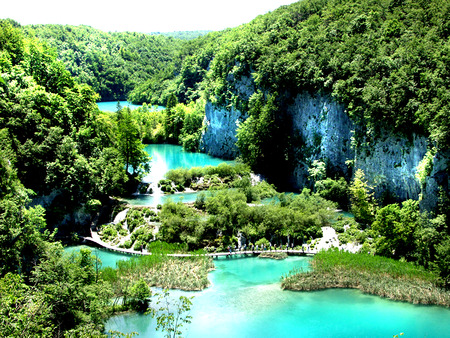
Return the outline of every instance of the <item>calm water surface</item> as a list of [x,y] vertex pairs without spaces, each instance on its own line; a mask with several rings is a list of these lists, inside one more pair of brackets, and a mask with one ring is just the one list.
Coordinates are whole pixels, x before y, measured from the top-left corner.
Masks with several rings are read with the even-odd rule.
[[[147,183],[156,183],[163,179],[166,172],[172,169],[181,168],[186,168],[212,166],[216,166],[222,163],[234,163],[234,161],[229,161],[207,155],[203,153],[196,153],[184,151],[182,147],[177,145],[163,144],[154,144],[145,146],[145,151],[152,157],[151,164],[151,169],[149,175],[142,180]],[[167,195],[140,195],[124,200],[133,205],[154,205],[162,203],[168,199],[172,199],[173,201],[194,202],[198,193],[187,193]]]
[[69,246],[64,248],[65,252],[70,254],[74,252],[78,251],[83,248],[91,250],[93,255],[99,258],[102,264],[102,267],[109,267],[116,268],[117,261],[122,260],[128,260],[132,256],[109,251],[106,250],[84,245],[78,245],[74,246]]
[[[203,291],[190,293],[178,291],[170,291],[173,296],[184,295],[195,296],[191,313],[193,321],[184,332],[186,337],[366,337],[390,337],[403,331],[406,337],[449,337],[450,329],[450,310],[444,308],[431,306],[417,306],[405,303],[391,301],[373,296],[365,295],[356,290],[335,289],[315,292],[293,292],[280,290],[279,277],[295,267],[308,269],[309,257],[290,257],[283,261],[277,261],[252,257],[215,260],[216,270],[210,273],[211,287]],[[141,337],[162,337],[161,332],[155,332],[155,321],[148,316],[137,314],[126,314],[110,318],[106,324],[106,330],[118,330],[122,332],[138,332]]]
[[[103,111],[116,112],[117,110],[117,105],[118,101],[105,101],[103,102],[98,102],[97,104],[100,110]],[[128,107],[133,110],[139,107],[141,107],[141,105],[132,104],[132,103],[125,101],[119,101],[121,106],[124,107]],[[149,110],[153,110],[158,111],[162,110],[165,108],[162,106],[149,106]]]

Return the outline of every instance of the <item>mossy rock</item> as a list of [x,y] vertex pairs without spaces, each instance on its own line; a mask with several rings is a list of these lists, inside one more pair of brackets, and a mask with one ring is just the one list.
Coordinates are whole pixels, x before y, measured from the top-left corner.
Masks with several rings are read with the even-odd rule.
[[272,259],[281,260],[285,259],[288,257],[287,253],[283,252],[273,252],[269,251],[267,252],[263,252],[257,257],[262,258],[268,258]]

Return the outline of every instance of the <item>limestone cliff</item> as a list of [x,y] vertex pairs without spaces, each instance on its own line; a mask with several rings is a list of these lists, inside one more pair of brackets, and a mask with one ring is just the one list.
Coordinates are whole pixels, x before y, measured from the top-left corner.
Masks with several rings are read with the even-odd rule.
[[[417,167],[427,151],[428,141],[426,137],[415,135],[408,137],[383,133],[370,140],[366,138],[355,140],[354,135],[355,125],[345,112],[345,107],[328,95],[302,93],[296,96],[286,110],[292,121],[291,134],[300,140],[294,150],[296,157],[291,179],[295,189],[308,185],[308,169],[314,159],[326,162],[328,173],[341,175],[349,179],[356,169],[362,169],[370,185],[375,187],[376,197],[386,196],[392,199],[404,200],[409,198],[418,199],[421,192],[421,186],[415,176]],[[235,144],[237,124],[246,119],[246,114],[234,109],[218,107],[209,102],[206,106],[205,124],[206,128],[201,140],[202,150],[212,155],[228,158],[236,157],[239,153]],[[424,202],[428,207],[435,205],[438,186],[448,185],[448,157],[437,153],[433,172],[427,180],[424,193]]]
[[336,173],[349,178],[351,171],[345,161],[354,159],[354,152],[351,146],[350,138],[353,124],[345,113],[344,107],[338,103],[329,96],[323,95],[312,95],[305,93],[296,97],[293,104],[288,107],[288,113],[291,117],[292,121],[292,135],[299,136],[302,141],[295,151],[297,155],[297,162],[293,173],[294,181],[296,188],[300,188],[308,184],[308,169],[313,160],[322,160],[326,162],[328,173]]
[[237,140],[236,135],[236,130],[239,123],[247,118],[247,115],[233,108],[229,109],[218,107],[209,102],[205,107],[204,130],[201,137],[200,146],[201,151],[210,155],[229,159],[238,157],[238,149],[235,144]]

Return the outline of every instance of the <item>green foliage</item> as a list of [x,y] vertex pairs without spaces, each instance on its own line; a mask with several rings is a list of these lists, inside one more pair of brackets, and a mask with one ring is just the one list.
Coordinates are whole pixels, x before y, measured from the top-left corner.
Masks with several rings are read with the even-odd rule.
[[[169,192],[172,190],[172,186],[189,187],[195,190],[206,190],[210,188],[224,188],[230,186],[236,185],[238,181],[243,180],[249,182],[248,178],[250,174],[250,170],[249,167],[243,164],[237,164],[233,165],[225,163],[222,163],[217,166],[193,167],[189,169],[183,168],[179,168],[170,170],[165,174],[166,180],[161,180],[159,183],[163,191]],[[177,190],[181,190],[178,187]]]
[[367,225],[371,224],[374,218],[375,210],[375,202],[373,196],[372,187],[369,186],[365,178],[364,172],[360,168],[356,172],[349,188],[350,193],[351,207],[351,211],[354,215],[357,221]]
[[142,310],[146,310],[148,306],[148,300],[152,293],[151,290],[146,282],[141,278],[131,286],[130,291],[130,297],[132,300],[133,306],[135,309]]
[[127,107],[117,113],[118,123],[118,148],[125,164],[127,173],[131,169],[133,174],[142,174],[149,171],[149,164],[150,158],[144,150],[144,146],[141,142],[139,135],[138,128],[136,124],[133,120],[131,112]]
[[263,245],[265,249],[266,248],[270,248],[270,243],[266,238],[262,238],[258,240],[254,244],[260,248],[262,248]]
[[313,181],[314,185],[314,187],[316,186],[316,182],[324,178],[326,173],[326,166],[324,162],[318,160],[314,160],[310,168],[308,168],[309,179]]
[[37,291],[43,295],[50,313],[47,325],[54,328],[53,334],[66,330],[77,329],[82,331],[90,327],[93,334],[100,335],[107,305],[111,296],[111,291],[108,285],[98,280],[97,276],[99,272],[97,260],[89,250],[82,250],[78,253],[68,257],[64,253],[60,244],[48,244],[40,261],[33,271],[31,280]]
[[[11,40],[17,42],[15,49],[7,43],[2,43],[0,49],[1,58],[0,67],[3,81],[0,85],[0,149],[3,174],[0,184],[1,194],[8,193],[6,186],[12,186],[16,178],[28,189],[33,189],[39,197],[46,195],[57,196],[47,209],[46,216],[48,227],[56,227],[65,216],[85,206],[84,211],[96,213],[86,202],[94,200],[102,202],[110,195],[123,193],[133,185],[134,178],[128,178],[124,166],[132,165],[137,170],[141,161],[146,162],[139,152],[134,151],[126,141],[131,139],[128,135],[136,135],[131,127],[132,123],[119,123],[115,119],[118,115],[110,115],[99,112],[96,106],[98,95],[87,85],[76,82],[56,57],[54,51],[32,38],[27,39],[23,38],[19,28],[13,27],[9,21],[1,21],[0,36],[8,36]],[[60,227],[61,232],[68,230]]]
[[157,305],[160,306],[156,309],[152,309],[150,313],[153,317],[157,319],[157,323],[156,330],[161,330],[165,333],[165,337],[182,337],[183,334],[182,329],[184,325],[191,323],[192,317],[188,314],[191,308],[193,297],[180,296],[178,300],[175,301],[171,299],[167,288],[162,293],[158,295]]
[[[286,153],[288,139],[288,135],[283,128],[283,123],[276,100],[276,95],[271,95],[267,97],[261,92],[254,93],[249,101],[249,116],[243,123],[239,124],[237,131],[237,140],[236,144],[239,149],[240,156],[245,163],[249,164],[254,171],[274,177],[274,169],[280,175],[279,171],[280,167],[289,167],[289,162]],[[277,166],[272,165],[274,162],[280,164]]]
[[315,188],[318,194],[325,199],[338,203],[340,209],[348,210],[349,198],[349,189],[348,184],[345,179],[342,177],[337,180],[334,180],[330,178],[326,178],[325,180],[320,180],[315,183]]
[[180,202],[176,203],[168,200],[162,207],[160,214],[161,225],[157,236],[160,240],[172,243],[187,243],[190,249],[195,249],[200,247],[199,239],[203,232],[203,228],[201,225],[200,216],[192,209]]
[[45,299],[44,294],[40,293],[36,288],[26,285],[23,280],[18,274],[9,273],[0,279],[0,302],[2,306],[0,310],[0,334],[4,337],[17,337],[21,336],[28,337],[46,337],[51,336],[54,328],[49,322],[51,318],[51,309]]
[[[302,241],[311,237],[317,238],[322,236],[321,227],[329,224],[334,215],[335,204],[322,198],[306,189],[299,195],[291,199],[284,204],[275,201],[268,205],[247,206],[247,197],[245,192],[239,189],[217,190],[211,191],[200,196],[195,203],[195,207],[207,213],[204,217],[181,203],[166,203],[163,207],[161,214],[162,223],[159,235],[164,241],[186,243],[190,248],[205,247],[214,247],[218,250],[225,250],[228,245],[232,244],[233,239],[241,232],[248,241],[253,242],[261,238],[270,238],[273,244],[285,243],[287,237],[298,239]],[[288,201],[280,194],[280,199]]]
[[417,201],[408,200],[402,203],[402,207],[396,204],[390,204],[378,210],[376,216],[375,220],[371,226],[376,236],[376,249],[378,254],[388,257],[404,257],[410,254],[414,251],[414,236],[420,220],[419,206]]
[[425,184],[426,178],[430,175],[433,168],[433,159],[436,153],[436,148],[432,148],[432,149],[427,151],[424,157],[420,162],[416,169],[416,173],[415,177],[418,179],[422,186]]
[[44,244],[43,237],[41,233],[45,228],[44,209],[40,206],[32,207],[28,207],[29,200],[25,191],[17,190],[17,195],[0,199],[0,244],[2,248],[0,252],[0,276],[4,276],[7,272],[22,273],[28,276],[35,264],[35,260],[42,254]]
[[[164,78],[164,74],[169,73],[176,59],[175,55],[177,50],[181,47],[183,41],[169,37],[126,32],[122,33],[106,33],[87,26],[51,25],[35,25],[22,27],[27,36],[36,37],[47,42],[49,46],[56,49],[59,58],[70,72],[72,76],[77,77],[81,83],[85,83],[91,86],[100,96],[104,101],[113,100],[125,100],[130,92],[140,84],[149,81],[155,82]],[[152,96],[134,95],[130,99],[136,102],[156,103]],[[171,66],[167,67],[168,62]]]

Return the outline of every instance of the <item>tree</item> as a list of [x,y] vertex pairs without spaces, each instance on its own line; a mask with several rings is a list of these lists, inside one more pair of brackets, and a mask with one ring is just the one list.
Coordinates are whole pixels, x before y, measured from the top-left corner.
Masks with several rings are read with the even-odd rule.
[[118,133],[117,138],[119,151],[125,164],[126,172],[129,173],[131,168],[131,174],[138,174],[149,170],[149,163],[150,159],[148,155],[144,150],[144,146],[141,141],[138,128],[132,116],[132,114],[129,108],[124,108],[117,114],[118,118]]
[[338,203],[339,207],[346,210],[348,209],[349,195],[349,189],[348,184],[344,178],[340,177],[337,181],[330,178],[324,180],[320,180],[316,182],[316,189],[318,194],[325,199],[333,201]]
[[112,294],[110,286],[102,280],[96,280],[95,266],[97,258],[91,254],[91,250],[83,250],[70,256],[64,253],[61,243],[46,243],[46,248],[39,263],[33,271],[31,281],[36,285],[36,289],[43,294],[45,299],[51,306],[50,324],[54,325],[56,332],[74,329],[87,330],[100,332],[106,312]]
[[[285,156],[286,150],[286,141],[287,133],[282,129],[281,122],[276,120],[279,110],[276,100],[276,94],[266,96],[261,92],[257,92],[252,95],[249,102],[250,108],[249,112],[250,116],[243,122],[239,124],[237,131],[237,140],[236,144],[239,149],[242,160],[249,165],[256,171],[269,175],[273,174],[274,171],[279,173],[279,168],[288,163]],[[273,163],[278,163],[277,167]]]
[[31,287],[25,284],[22,278],[18,274],[9,273],[0,279],[0,304],[3,304],[0,308],[0,335],[3,337],[47,337],[51,336],[54,328],[50,322],[51,316],[51,306],[45,299],[43,294],[37,291],[35,287]]
[[132,306],[138,310],[143,310],[145,311],[148,307],[148,299],[151,295],[151,290],[146,282],[141,278],[136,282],[134,283],[130,289],[130,296],[132,300]]
[[375,220],[372,225],[373,232],[378,236],[375,240],[377,253],[386,257],[396,257],[396,258],[412,256],[415,249],[415,233],[419,226],[420,217],[418,201],[408,200],[403,202],[401,207],[397,204],[390,204],[378,210],[376,214]]
[[325,162],[318,160],[314,160],[310,167],[308,169],[308,174],[309,174],[308,178],[313,181],[314,186],[314,190],[316,190],[316,185],[317,181],[322,179],[326,174],[326,167]]
[[371,224],[373,220],[375,211],[375,202],[373,198],[373,192],[371,192],[372,188],[368,184],[365,178],[364,170],[358,169],[355,174],[354,178],[349,188],[350,192],[351,207],[351,211],[354,215],[356,220],[363,223],[367,225]]
[[188,314],[191,308],[193,297],[180,296],[178,300],[171,299],[168,291],[166,288],[162,293],[158,295],[158,300],[156,304],[160,307],[151,309],[149,312],[153,317],[157,319],[157,330],[161,330],[165,332],[165,336],[169,338],[182,337],[182,329],[185,324],[191,323],[192,317]]

